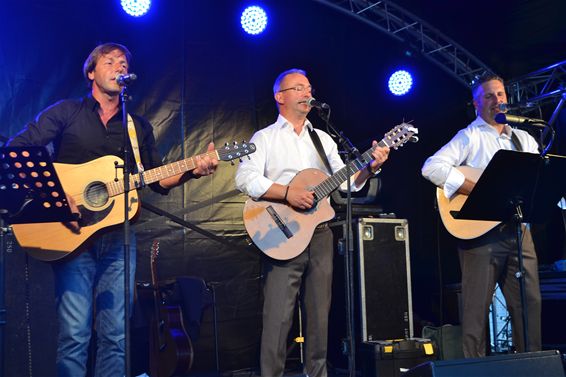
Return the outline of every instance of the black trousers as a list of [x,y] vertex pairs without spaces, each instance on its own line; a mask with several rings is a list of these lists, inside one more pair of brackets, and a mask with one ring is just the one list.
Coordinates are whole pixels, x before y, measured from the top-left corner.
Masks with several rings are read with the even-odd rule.
[[280,261],[265,257],[264,264],[264,291],[263,324],[260,364],[262,377],[279,377],[283,375],[286,357],[287,339],[291,324],[298,292],[301,288],[303,322],[305,329],[305,372],[310,377],[327,377],[326,361],[327,349],[328,319],[331,299],[333,248],[333,238],[332,233],[328,226],[317,228],[309,245],[305,251],[295,258],[287,261]]
[[[498,283],[506,300],[507,308],[511,316],[512,324],[513,343],[519,353],[525,351],[523,332],[522,310],[520,294],[519,282],[515,275],[518,270],[518,263],[516,233],[516,227],[512,224],[503,224],[480,237],[473,240],[460,241],[458,246],[462,276],[462,308],[463,348],[465,357],[480,357],[485,356],[486,346],[486,329],[488,325],[489,307],[491,303],[496,283]],[[523,226],[524,231],[522,244],[528,325],[529,351],[537,351],[541,349],[541,299],[539,283],[537,258],[530,231],[527,227]]]

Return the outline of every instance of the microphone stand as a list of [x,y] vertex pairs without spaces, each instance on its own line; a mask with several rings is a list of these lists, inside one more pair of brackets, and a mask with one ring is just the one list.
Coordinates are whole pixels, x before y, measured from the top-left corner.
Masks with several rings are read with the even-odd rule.
[[7,251],[7,237],[9,233],[9,229],[8,225],[4,223],[4,219],[0,215],[0,375],[3,374],[5,361],[4,353],[5,349],[4,340],[5,338],[6,320],[5,293],[5,254]]
[[[354,296],[354,282],[353,275],[354,271],[353,262],[353,253],[354,249],[353,245],[352,216],[351,177],[350,171],[347,176],[346,222],[345,237],[345,258],[344,265],[346,285],[346,290],[345,294],[346,298],[347,334],[344,340],[344,348],[345,352],[348,357],[348,376],[355,377],[356,373],[355,360],[355,337]],[[349,170],[350,159],[352,155],[356,158],[362,157],[360,152],[341,131],[337,131],[329,120],[331,111],[329,106],[326,112],[319,108],[319,116],[323,119],[326,124],[327,130],[338,137],[338,141],[344,150],[345,163]]]
[[[5,295],[5,254],[7,250],[6,244],[7,242],[7,236],[9,233],[10,229],[7,224],[6,225],[2,216],[6,210],[0,209],[0,375],[3,375],[5,361],[4,354],[5,348],[4,344],[6,324],[6,318]],[[9,138],[0,135],[0,146],[5,146]]]
[[124,82],[120,95],[122,107],[123,143],[123,165],[116,165],[115,168],[118,169],[122,168],[123,172],[124,200],[124,213],[125,219],[123,224],[124,240],[123,246],[124,250],[124,319],[125,343],[125,377],[131,377],[130,348],[130,269],[130,233],[129,210],[130,170],[130,146],[128,129],[127,110],[127,103],[129,99],[127,91],[127,87]]

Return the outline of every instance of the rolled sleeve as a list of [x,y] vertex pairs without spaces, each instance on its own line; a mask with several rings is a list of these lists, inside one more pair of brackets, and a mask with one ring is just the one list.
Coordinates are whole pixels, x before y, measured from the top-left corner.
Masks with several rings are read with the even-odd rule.
[[238,167],[235,177],[235,185],[238,190],[254,199],[257,199],[264,195],[274,182],[268,178],[264,176],[264,170],[266,165],[267,151],[265,139],[262,137],[261,133],[256,133],[250,141],[256,145],[256,152],[250,156],[250,158],[242,161]]
[[451,198],[458,190],[463,184],[465,180],[464,174],[457,169],[453,167],[450,171],[446,180],[443,187],[444,194],[447,198]]

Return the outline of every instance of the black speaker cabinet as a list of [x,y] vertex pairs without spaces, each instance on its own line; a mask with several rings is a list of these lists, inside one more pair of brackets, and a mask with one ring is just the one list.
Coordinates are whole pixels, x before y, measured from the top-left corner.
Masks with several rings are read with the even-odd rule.
[[[408,222],[404,219],[357,218],[352,221],[355,241],[355,256],[358,303],[360,310],[361,341],[368,342],[378,340],[413,338],[413,329]],[[345,229],[345,221],[339,221],[331,224],[334,229],[338,244],[343,243],[343,236]]]
[[408,377],[473,377],[481,376],[484,377],[564,377],[564,370],[562,364],[560,353],[555,351],[546,351],[504,355],[479,358],[429,362],[420,365],[407,371],[403,376]]

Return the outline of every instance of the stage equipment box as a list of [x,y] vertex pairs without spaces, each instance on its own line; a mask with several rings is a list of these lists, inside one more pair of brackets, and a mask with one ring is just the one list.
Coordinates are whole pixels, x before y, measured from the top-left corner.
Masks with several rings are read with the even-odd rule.
[[[365,342],[376,340],[413,338],[413,325],[411,283],[409,237],[409,229],[407,220],[403,219],[377,218],[354,218],[353,223],[355,277],[357,290],[356,294],[360,320],[358,328],[361,328],[361,341]],[[345,241],[345,220],[331,223],[337,245],[338,252],[343,254]]]
[[367,377],[400,377],[408,370],[422,363],[436,360],[436,354],[431,340],[420,338],[414,338],[401,340],[364,342],[360,344],[359,351],[361,359],[362,376]]

